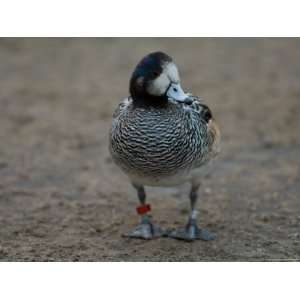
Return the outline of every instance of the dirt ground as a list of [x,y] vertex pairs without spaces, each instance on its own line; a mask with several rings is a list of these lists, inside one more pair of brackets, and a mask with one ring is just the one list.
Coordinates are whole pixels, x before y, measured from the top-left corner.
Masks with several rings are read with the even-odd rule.
[[[42,39],[0,39],[0,260],[5,261],[231,261],[300,260],[300,39],[242,39],[238,38],[206,39]],[[136,213],[137,197],[127,179],[112,162],[108,150],[108,134],[113,110],[121,99],[127,96],[129,77],[135,65],[142,56],[154,50],[162,50],[172,55],[179,67],[184,88],[204,98],[220,125],[222,136],[222,152],[215,162],[211,173],[204,176],[199,201],[199,224],[217,234],[217,240],[210,242],[199,241],[190,243],[164,238],[149,241],[125,239],[120,236],[139,221]],[[148,200],[152,205],[154,221],[164,227],[174,227],[185,223],[189,206],[187,185],[173,188],[147,188]]]

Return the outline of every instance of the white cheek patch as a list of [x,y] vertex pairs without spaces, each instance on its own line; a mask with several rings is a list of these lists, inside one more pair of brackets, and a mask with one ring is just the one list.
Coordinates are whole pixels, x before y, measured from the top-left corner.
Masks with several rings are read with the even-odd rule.
[[164,68],[164,73],[169,77],[170,81],[175,82],[173,83],[178,83],[180,80],[178,72],[178,70],[175,64],[171,62],[172,63],[167,63]]
[[168,62],[170,63],[166,63],[163,67],[163,71],[159,77],[152,81],[149,85],[147,89],[148,93],[155,96],[161,96],[166,93],[167,90],[170,85],[171,82],[175,83],[179,83],[180,81],[178,70],[176,66],[173,62]]
[[164,95],[170,83],[170,81],[167,75],[163,72],[161,75],[150,83],[147,89],[148,93],[155,96],[159,96]]

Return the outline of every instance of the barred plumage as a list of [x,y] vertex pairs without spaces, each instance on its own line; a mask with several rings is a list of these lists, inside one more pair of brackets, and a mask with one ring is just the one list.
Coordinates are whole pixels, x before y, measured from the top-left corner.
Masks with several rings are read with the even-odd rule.
[[[219,135],[210,129],[208,125],[209,120],[205,119],[208,108],[195,97],[193,103],[189,105],[173,101],[169,101],[168,105],[160,109],[152,108],[134,107],[132,100],[127,98],[122,102],[114,115],[112,127],[110,135],[110,151],[116,164],[135,181],[139,181],[144,184],[153,185],[168,185],[168,178],[173,178],[177,176],[179,180],[188,180],[191,170],[199,167],[216,155],[218,151]],[[169,184],[173,184],[172,179]]]

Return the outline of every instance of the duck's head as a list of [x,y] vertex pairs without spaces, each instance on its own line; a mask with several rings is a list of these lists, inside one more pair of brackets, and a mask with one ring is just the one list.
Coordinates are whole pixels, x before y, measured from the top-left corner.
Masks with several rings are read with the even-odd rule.
[[167,103],[169,99],[172,99],[179,102],[191,103],[191,99],[183,90],[180,84],[180,80],[177,67],[170,56],[162,52],[155,52],[147,55],[137,65],[132,75],[130,82],[130,93],[135,104],[155,106],[158,105],[162,105]]

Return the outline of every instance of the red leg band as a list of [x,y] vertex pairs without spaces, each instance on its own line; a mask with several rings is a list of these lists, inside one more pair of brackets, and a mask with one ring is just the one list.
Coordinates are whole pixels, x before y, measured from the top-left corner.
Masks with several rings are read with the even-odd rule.
[[151,207],[150,204],[143,204],[145,205],[138,206],[136,209],[137,213],[141,215],[145,214],[150,211],[151,211]]

